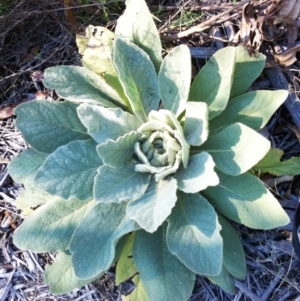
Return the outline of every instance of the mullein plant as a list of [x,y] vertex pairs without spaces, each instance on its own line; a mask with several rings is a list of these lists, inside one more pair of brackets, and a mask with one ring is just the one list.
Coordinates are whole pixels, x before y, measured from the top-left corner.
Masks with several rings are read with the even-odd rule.
[[233,278],[244,279],[246,275],[245,253],[232,221],[257,229],[270,229],[287,224],[290,220],[276,199],[252,171],[270,150],[270,142],[258,133],[288,96],[286,91],[247,91],[252,83],[261,73],[265,64],[265,56],[258,54],[251,56],[244,47],[227,47],[217,52],[200,71],[191,84],[191,59],[188,47],[183,45],[173,48],[163,59],[160,38],[146,3],[142,0],[127,0],[125,13],[119,18],[114,34],[105,28],[88,26],[85,36],[76,36],[83,66],[59,66],[45,69],[44,85],[53,90],[65,101],[39,100],[19,105],[15,111],[17,118],[16,122],[30,148],[19,155],[9,164],[9,171],[14,180],[25,185],[25,189],[17,199],[17,204],[26,218],[14,234],[14,244],[21,249],[27,249],[37,253],[57,252],[56,261],[45,268],[45,280],[54,294],[62,294],[90,283],[105,273],[111,266],[116,265],[116,284],[131,279],[136,285],[135,290],[123,300],[140,301],[186,301],[192,295],[196,274],[203,275],[232,295],[235,291]]

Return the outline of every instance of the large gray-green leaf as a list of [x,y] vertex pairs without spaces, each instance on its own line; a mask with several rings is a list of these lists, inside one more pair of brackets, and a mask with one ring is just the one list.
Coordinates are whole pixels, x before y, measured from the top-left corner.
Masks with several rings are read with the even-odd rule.
[[37,151],[34,149],[27,149],[12,160],[8,166],[8,171],[10,175],[14,180],[16,182],[24,184],[25,186],[29,186],[32,182],[35,175],[37,171],[41,166],[44,162],[48,155],[44,153]]
[[224,266],[222,266],[222,269],[220,274],[215,276],[207,276],[208,279],[213,283],[219,286],[225,291],[230,294],[234,294],[235,292],[235,288],[233,279],[228,272]]
[[209,186],[216,186],[219,182],[218,177],[214,170],[215,164],[211,156],[206,152],[202,152],[189,158],[189,162],[187,168],[181,166],[176,173],[175,176],[178,182],[178,189],[179,189],[187,193],[195,193],[205,189]]
[[118,285],[123,282],[134,276],[137,272],[133,257],[133,248],[135,236],[135,233],[133,233],[128,236],[125,245],[118,260],[116,268],[116,285]]
[[205,198],[198,194],[191,194],[179,193],[177,203],[168,220],[169,224],[167,230],[167,234],[166,239],[169,250],[181,260],[189,269],[197,274],[208,275],[217,275],[221,272],[223,257],[223,242],[220,233],[221,227],[218,221],[217,215],[214,209]]
[[137,232],[134,247],[133,256],[142,281],[150,300],[161,301],[186,301],[191,295],[195,279],[195,274],[191,271],[174,255],[168,249],[165,238],[166,234],[165,230],[166,226],[162,226],[155,232],[151,234],[142,230]]
[[86,202],[75,200],[66,201],[61,199],[56,199],[45,204],[37,209],[24,220],[20,227],[19,226],[14,235],[14,244],[21,249],[28,249],[36,253],[62,251],[68,249],[71,238],[76,228],[81,222],[83,218],[96,204],[94,201]]
[[162,59],[161,52],[162,54],[162,48],[159,35],[151,14],[147,5],[144,0],[126,0],[126,9],[124,13],[118,20],[116,28],[115,33],[117,37],[122,37],[131,41],[137,45],[141,48],[149,55],[151,60],[155,66],[157,73],[159,69]]
[[265,59],[264,55],[260,54],[251,57],[246,48],[241,46],[237,47],[227,47],[214,54],[209,61],[200,71],[193,81],[190,92],[189,100],[206,102],[209,107],[209,118],[212,119],[221,113],[225,108],[229,99],[244,93],[246,92],[254,80],[259,76],[263,69],[265,64]]
[[101,277],[101,274],[91,279],[83,280],[78,278],[75,274],[74,269],[72,265],[71,254],[68,252],[59,252],[56,257],[55,262],[50,265],[47,264],[45,268],[45,283],[50,286],[50,292],[54,294],[61,294],[68,293],[76,288],[80,288],[85,285],[90,283],[100,277]]
[[219,222],[222,228],[221,231],[221,235],[223,239],[223,247],[224,245],[223,253],[224,257],[223,260],[223,264],[226,270],[234,277],[241,280],[245,279],[247,271],[246,264],[246,260],[244,251],[243,246],[233,226],[229,222],[226,218],[219,214],[218,217]]
[[103,203],[118,203],[122,201],[129,200],[141,197],[145,192],[150,182],[150,174],[144,173],[139,173],[134,170],[134,165],[130,165],[126,167],[117,169],[104,165],[99,168],[97,176],[95,177],[94,188],[94,198],[96,202]]
[[127,213],[130,218],[134,220],[144,229],[148,232],[152,232],[156,231],[159,226],[163,223],[170,214],[172,209],[175,205],[177,198],[176,194],[177,186],[177,182],[174,178],[161,180],[158,182],[156,182],[154,177],[152,177],[151,181],[145,193],[140,197],[136,199],[129,202],[127,209]]
[[128,218],[125,211],[127,204],[125,202],[118,204],[99,204],[92,208],[88,215],[84,218],[72,237],[70,248],[72,255],[72,260],[76,275],[82,279],[88,279],[94,277],[107,270],[114,261],[115,253],[115,248],[118,241],[122,236],[139,228],[137,224]]
[[264,127],[269,120],[272,115],[285,100],[288,94],[288,92],[284,90],[279,90],[275,91],[256,91],[250,92],[246,94],[241,95],[230,100],[225,110],[218,116],[211,121],[209,125],[210,136],[212,132],[218,133],[222,129],[237,122],[242,123],[257,131]]
[[119,78],[130,103],[133,113],[143,122],[145,122],[150,111],[158,109],[160,100],[157,77],[153,63],[150,60],[148,54],[134,44],[120,38],[116,38],[114,46],[113,61],[118,72]]
[[236,176],[245,172],[255,165],[260,160],[266,155],[270,148],[270,142],[260,134],[248,127],[240,123],[236,123],[227,127],[207,141],[201,147],[201,149],[207,151],[212,157],[218,169],[225,173]]
[[30,185],[30,186],[23,190],[18,196],[16,200],[16,204],[18,209],[25,210],[36,207],[47,202],[53,201],[54,200],[59,199],[59,197],[51,195],[44,191],[36,188]]
[[105,143],[101,144],[97,146],[97,151],[104,164],[108,165],[114,168],[119,168],[124,167],[133,162],[134,150],[134,144],[141,138],[141,134],[137,132],[131,132],[120,137],[116,141],[112,140],[109,140]]
[[91,104],[82,104],[77,108],[78,115],[82,122],[86,127],[88,129],[88,133],[99,143],[103,143],[110,139],[116,139],[121,136],[129,132],[137,130],[141,124],[139,120],[133,115],[126,112],[119,108],[106,108],[98,106]]
[[97,170],[102,164],[102,162],[97,153],[96,148],[96,144],[91,138],[90,140],[80,141],[75,141],[59,148],[53,153],[47,157],[46,161],[37,173],[34,179],[34,182],[37,187],[44,190],[53,195],[56,195],[68,200],[75,198],[81,200],[86,200],[92,197],[94,178],[96,176]]
[[204,143],[207,139],[208,135],[208,108],[206,103],[202,102],[195,102],[189,101],[186,105],[186,109],[184,127],[183,127],[185,138],[188,143],[193,146],[199,146]]
[[22,133],[26,141],[35,149],[41,152],[50,153],[59,147],[75,140],[82,140],[89,139],[90,137],[77,115],[76,109],[79,105],[68,101],[62,102],[56,102],[45,100],[38,100],[19,105],[15,111],[17,118],[16,124],[18,128]]
[[186,45],[180,45],[180,46],[173,48],[169,53],[164,59],[159,72],[158,77],[158,81],[163,108],[171,111],[178,117],[185,109],[188,98],[191,81],[191,58],[190,51]]
[[220,172],[217,172],[221,183],[217,186],[208,188],[204,191],[202,193],[217,210],[227,217],[234,221],[255,229],[270,229],[288,224],[289,223],[289,219],[287,215],[276,199],[258,178],[248,173],[237,176],[230,176]]
[[122,101],[117,92],[106,83],[100,76],[84,67],[74,66],[58,66],[52,67],[46,69],[44,74],[45,78],[44,82],[45,86],[51,89],[55,89],[58,95],[65,99],[82,103],[83,102],[93,103],[109,107],[120,107],[127,108],[122,103]]

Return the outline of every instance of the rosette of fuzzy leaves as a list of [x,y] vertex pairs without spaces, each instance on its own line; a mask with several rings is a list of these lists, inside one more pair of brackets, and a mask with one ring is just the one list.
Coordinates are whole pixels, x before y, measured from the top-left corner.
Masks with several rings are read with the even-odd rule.
[[25,189],[17,199],[17,206],[29,214],[14,235],[14,243],[20,248],[40,252],[58,252],[56,263],[46,267],[45,280],[52,292],[59,294],[87,284],[96,279],[116,263],[116,282],[120,283],[130,278],[137,284],[134,292],[125,300],[184,301],[191,295],[196,274],[204,275],[230,293],[234,292],[233,278],[244,279],[246,272],[245,255],[232,221],[257,229],[269,229],[288,223],[288,217],[275,199],[259,179],[248,171],[265,157],[271,147],[269,141],[258,133],[287,96],[287,91],[247,91],[251,84],[261,73],[265,60],[263,55],[250,56],[243,47],[228,47],[216,53],[191,83],[191,58],[187,46],[176,47],[162,60],[159,36],[145,2],[140,0],[126,0],[127,8],[117,25],[115,34],[99,28],[88,27],[86,36],[77,38],[85,67],[63,66],[48,68],[45,72],[44,84],[55,91],[65,101],[59,102],[40,100],[20,105],[16,110],[17,125],[30,147],[11,162],[8,170],[16,182],[24,183]]

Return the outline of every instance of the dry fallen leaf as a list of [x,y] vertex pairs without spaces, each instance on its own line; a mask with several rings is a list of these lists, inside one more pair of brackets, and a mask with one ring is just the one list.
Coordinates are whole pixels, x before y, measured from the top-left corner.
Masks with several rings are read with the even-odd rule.
[[296,60],[297,62],[296,54],[299,50],[300,52],[300,45],[297,46],[292,48],[288,50],[283,53],[279,54],[274,54],[274,57],[277,63],[282,64],[280,65],[288,66],[292,65]]
[[11,105],[0,108],[0,120],[3,119],[9,118],[10,117],[14,115],[14,108],[18,105],[16,104],[12,105]]
[[274,24],[277,23],[282,23],[287,25],[287,33],[288,43],[289,47],[293,47],[297,38],[298,34],[298,30],[296,20],[300,12],[300,0],[274,0],[267,10],[267,17],[272,20]]

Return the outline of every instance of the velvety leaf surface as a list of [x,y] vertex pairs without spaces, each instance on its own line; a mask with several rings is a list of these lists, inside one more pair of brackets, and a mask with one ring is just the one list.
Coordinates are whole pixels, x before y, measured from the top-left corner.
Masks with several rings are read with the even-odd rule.
[[[56,199],[59,199],[59,197],[51,195],[44,191],[30,186],[29,187],[23,190],[18,196],[16,200],[16,204],[19,209],[24,210],[28,209],[29,208],[33,208],[43,204],[49,201],[52,201]],[[21,213],[24,215],[24,212]]]
[[34,149],[27,149],[20,154],[11,161],[8,166],[8,171],[10,175],[14,180],[15,182],[25,184],[23,185],[28,186],[33,183],[33,179],[37,171],[41,166],[44,162],[48,155],[44,153],[37,151]]
[[68,200],[75,198],[81,200],[86,200],[92,197],[92,192],[94,180],[97,170],[102,163],[96,151],[96,144],[91,138],[90,140],[80,141],[75,141],[68,144],[57,149],[55,152],[48,156],[43,166],[39,170],[36,175],[34,181],[37,187],[44,190],[53,195],[56,195]]
[[243,246],[233,226],[229,222],[228,220],[221,215],[218,215],[218,219],[220,224],[222,228],[221,231],[221,235],[223,239],[223,248],[224,246],[223,253],[224,257],[223,260],[223,264],[226,270],[234,277],[241,280],[245,279],[247,271],[246,264],[246,260],[244,251]]
[[281,158],[284,153],[281,149],[271,148],[270,150],[264,158],[256,164],[253,168],[254,169],[262,173],[269,173],[278,176],[290,175],[291,176],[298,175],[300,172],[300,157],[292,157],[289,159],[281,162]]
[[142,122],[146,121],[148,115],[151,110],[158,110],[160,99],[157,80],[157,77],[153,63],[150,60],[148,55],[141,49],[131,42],[118,38],[117,38],[114,45],[113,60],[126,95],[130,103],[133,112]]
[[115,248],[118,241],[123,235],[138,229],[138,227],[136,223],[128,218],[125,211],[127,203],[116,204],[110,203],[112,204],[97,204],[82,221],[72,237],[70,248],[72,255],[72,260],[76,275],[82,279],[88,279],[94,277],[107,270],[114,261],[115,253]]
[[214,170],[215,164],[212,158],[209,154],[205,152],[200,153],[195,155],[189,158],[189,162],[187,168],[184,168],[182,165],[175,174],[178,184],[178,189],[183,191],[187,193],[195,193],[205,189],[209,186],[216,186],[219,182],[218,177]]
[[56,90],[57,94],[61,97],[65,99],[80,102],[85,102],[94,103],[108,107],[117,107],[122,105],[122,101],[116,91],[112,88],[97,74],[84,67],[74,66],[57,66],[55,67],[50,67],[46,69],[44,74],[45,78],[44,83],[47,88]]
[[162,49],[160,38],[151,13],[148,7],[144,1],[136,0],[126,0],[126,9],[123,15],[118,20],[116,28],[115,33],[117,37],[122,37],[131,41],[145,51],[149,56],[155,67],[157,72],[159,70],[162,59],[161,55]]
[[136,275],[132,280],[136,286],[135,290],[134,290],[130,296],[130,301],[141,301],[139,300],[147,301],[151,301],[148,296],[144,285],[139,275]]
[[116,266],[116,285],[118,285],[123,282],[134,276],[137,272],[133,257],[133,244],[134,246],[135,233],[131,233],[128,237],[122,251]]
[[126,211],[129,217],[137,222],[142,228],[151,233],[157,230],[158,227],[164,222],[171,212],[172,209],[175,205],[177,198],[176,194],[177,186],[177,181],[173,178],[167,180],[165,179],[158,182],[155,181],[154,177],[152,177],[151,181],[145,193],[140,197],[128,203],[127,211]]
[[189,48],[185,45],[180,45],[180,46],[173,48],[164,59],[159,72],[158,77],[158,81],[163,108],[171,111],[178,117],[185,109],[188,98],[191,81],[191,57]]
[[108,140],[107,142],[97,146],[97,152],[102,160],[104,164],[108,165],[113,168],[118,168],[125,167],[131,163],[133,159],[134,153],[134,144],[141,138],[141,134],[135,132],[131,132],[123,136],[119,137],[116,141],[112,140]]
[[288,94],[288,92],[284,90],[278,90],[276,91],[255,91],[244,94],[234,98],[230,100],[225,110],[218,116],[211,121],[209,125],[210,136],[212,132],[218,133],[223,128],[238,122],[242,123],[255,130],[258,131],[264,127],[274,113],[285,100]]
[[195,78],[192,84],[188,100],[206,102],[209,108],[209,118],[212,119],[220,114],[225,108],[229,99],[239,95],[245,93],[253,82],[261,73],[265,64],[265,57],[261,54],[253,56],[249,56],[247,49],[241,46],[237,47],[231,47],[229,46],[219,51],[211,57],[207,64],[203,67]]
[[48,202],[34,211],[33,213],[29,215],[17,229],[14,235],[14,244],[21,249],[28,249],[36,253],[62,251],[68,249],[71,238],[76,228],[81,222],[83,218],[95,205],[95,201],[85,202],[74,200],[67,201],[60,199],[55,199],[50,202]]
[[95,178],[94,187],[94,198],[96,202],[103,203],[118,203],[122,201],[129,200],[141,197],[145,192],[150,182],[150,174],[144,173],[139,173],[134,170],[134,165],[130,165],[126,167],[116,169],[105,165],[106,166],[102,166],[98,169],[98,173]]
[[200,102],[195,102],[189,101],[186,105],[186,109],[184,127],[183,127],[185,138],[188,143],[193,146],[199,146],[204,143],[207,139],[208,135],[208,108],[206,103]]
[[116,139],[121,136],[129,132],[137,130],[141,124],[139,120],[133,115],[126,112],[119,108],[106,108],[89,104],[82,104],[77,108],[78,115],[82,122],[88,130],[89,135],[95,140],[99,143],[103,143],[110,139]]
[[50,292],[54,294],[61,294],[68,293],[76,288],[80,289],[83,286],[90,283],[100,277],[102,276],[100,275],[94,278],[85,280],[79,279],[75,274],[74,269],[72,265],[71,255],[67,252],[59,252],[56,257],[56,261],[50,265],[48,263],[45,268],[45,283],[50,286]]
[[208,188],[202,192],[212,205],[221,213],[235,222],[241,223],[251,228],[258,229],[264,229],[266,230],[285,225],[289,222],[289,218],[274,196],[270,193],[261,181],[256,177],[248,173],[245,173],[239,176],[231,176],[218,172],[220,183],[218,186]]
[[191,271],[172,254],[168,249],[165,239],[165,226],[162,226],[155,232],[151,234],[142,230],[137,232],[134,247],[133,254],[139,275],[144,285],[150,300],[161,301],[186,301],[190,296],[194,286],[195,274]]
[[199,194],[190,194],[180,193],[178,197],[177,203],[168,220],[169,224],[167,230],[167,234],[166,238],[168,247],[171,252],[178,257],[180,261],[184,263],[189,269],[197,274],[208,275],[217,275],[221,272],[223,257],[223,242],[220,233],[221,227],[218,221],[216,212],[206,199]]
[[226,292],[230,294],[235,294],[235,288],[233,279],[228,272],[224,266],[223,266],[220,274],[216,276],[207,276],[208,279],[213,283],[219,286]]
[[266,155],[270,148],[270,142],[260,134],[248,127],[240,123],[236,123],[227,127],[203,144],[201,148],[209,153],[212,157],[218,169],[225,173],[236,176],[245,172],[255,165],[260,160]]
[[47,153],[51,153],[59,147],[75,140],[84,140],[90,138],[85,128],[79,119],[76,112],[77,104],[68,101],[62,102],[55,102],[46,100],[36,101],[25,103],[18,106],[15,111],[17,117],[16,124],[18,128],[22,133],[26,141],[35,149],[41,152]]

